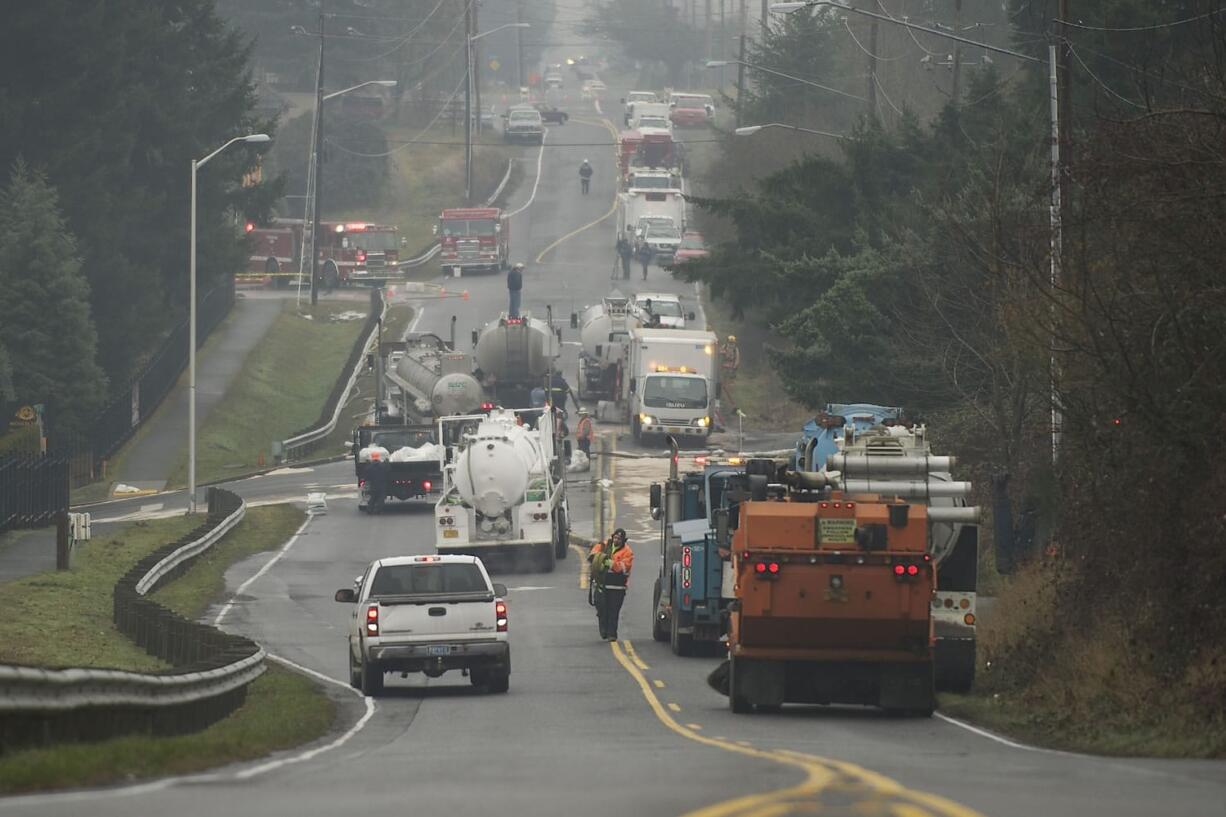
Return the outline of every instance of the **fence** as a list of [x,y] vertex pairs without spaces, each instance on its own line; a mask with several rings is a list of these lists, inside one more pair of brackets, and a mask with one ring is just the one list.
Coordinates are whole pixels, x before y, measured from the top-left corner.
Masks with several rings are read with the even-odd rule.
[[374,289],[371,293],[370,310],[363,330],[353,345],[350,355],[336,382],[316,422],[309,426],[296,432],[282,442],[280,456],[283,461],[301,459],[315,450],[334,431],[344,406],[348,401],[348,397],[365,365],[367,350],[374,341],[379,323],[384,315],[385,307],[382,290]]
[[116,627],[147,652],[171,664],[173,669],[153,674],[110,669],[55,669],[0,664],[0,753],[16,748],[66,741],[100,740],[130,734],[173,735],[199,731],[233,712],[245,699],[247,686],[264,672],[265,651],[251,640],[182,618],[144,595],[183,572],[201,553],[242,520],[246,507],[237,495],[216,488],[208,490],[208,520],[182,539],[153,552],[131,569],[113,588],[113,614]]
[[13,529],[41,527],[52,523],[57,515],[67,511],[69,506],[69,488],[70,458],[65,456],[13,455],[0,458],[0,533]]

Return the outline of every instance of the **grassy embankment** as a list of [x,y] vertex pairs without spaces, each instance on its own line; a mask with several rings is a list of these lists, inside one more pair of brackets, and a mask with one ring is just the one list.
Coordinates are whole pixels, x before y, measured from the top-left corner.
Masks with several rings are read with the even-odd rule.
[[[0,757],[0,792],[8,793],[107,784],[157,776],[186,773],[257,757],[312,740],[325,733],[334,719],[334,705],[309,680],[270,664],[269,670],[250,687],[247,702],[235,713],[198,734],[163,738],[132,736],[97,743],[65,745],[7,753]],[[6,584],[0,594],[0,661],[56,666],[113,667],[145,671],[165,668],[161,662],[135,646],[111,624],[111,591],[118,578],[143,556],[192,529],[200,519],[179,518],[130,524],[112,536],[95,539],[78,554],[73,571],[41,574]],[[188,617],[200,614],[223,594],[225,568],[251,554],[279,547],[302,523],[303,513],[287,505],[250,509],[245,520],[194,567],[154,597]]]

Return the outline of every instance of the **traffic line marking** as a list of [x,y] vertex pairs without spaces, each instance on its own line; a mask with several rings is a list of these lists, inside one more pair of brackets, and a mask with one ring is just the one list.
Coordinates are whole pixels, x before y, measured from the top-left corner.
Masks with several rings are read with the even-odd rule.
[[683,817],[770,817],[803,811],[812,812],[826,789],[836,788],[841,802],[852,791],[864,802],[874,797],[882,803],[865,802],[865,805],[920,807],[943,817],[983,817],[978,812],[939,796],[907,789],[892,779],[851,763],[788,751],[756,749],[744,741],[733,742],[704,735],[691,726],[679,724],[652,689],[652,685],[617,642],[609,642],[613,656],[638,686],[649,707],[663,726],[682,737],[703,745],[796,768],[804,772],[805,778],[800,784],[770,792],[739,797],[691,811]]
[[673,702],[668,702],[667,707],[674,712],[681,712],[681,707],[677,704]]
[[650,668],[639,657],[632,643],[628,640],[623,640],[623,644],[626,651],[630,658],[640,670],[646,671]]
[[[616,193],[615,194],[611,206],[602,216],[564,235],[544,248],[535,258],[535,263],[541,263],[545,255],[567,240],[603,222],[616,212],[618,201]],[[613,137],[615,144],[618,134],[606,119],[596,122],[575,118],[574,122],[595,127],[604,127]]]
[[687,723],[685,726],[690,729],[695,730],[700,730],[703,728],[701,725],[694,723]]
[[661,689],[665,687],[664,681],[657,679],[653,679],[653,683],[655,687]]
[[578,564],[579,572],[578,582],[580,589],[588,589],[590,582],[590,564],[587,559],[587,554],[583,549],[576,545],[570,543],[569,547],[579,558]]
[[271,569],[293,547],[309,525],[314,517],[308,515],[307,519],[299,527],[287,542],[253,575],[241,584],[217,614],[212,623],[214,627],[219,627],[234,605],[236,600],[247,588]]

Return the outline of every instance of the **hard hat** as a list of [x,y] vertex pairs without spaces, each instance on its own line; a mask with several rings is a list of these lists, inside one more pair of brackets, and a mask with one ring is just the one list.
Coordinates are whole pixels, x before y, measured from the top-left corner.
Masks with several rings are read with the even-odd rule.
[[589,411],[585,408],[580,408],[578,412],[580,416],[588,415]]
[[612,536],[616,537],[620,536],[623,540],[627,539],[627,535],[624,528],[618,528],[613,532]]
[[736,342],[736,336],[734,335],[729,335],[726,339],[730,342]]
[[585,157],[583,160],[583,164],[584,162],[585,164],[589,162],[588,158]]
[[514,264],[513,268],[518,270],[522,270],[525,269],[525,264],[522,262],[518,262]]

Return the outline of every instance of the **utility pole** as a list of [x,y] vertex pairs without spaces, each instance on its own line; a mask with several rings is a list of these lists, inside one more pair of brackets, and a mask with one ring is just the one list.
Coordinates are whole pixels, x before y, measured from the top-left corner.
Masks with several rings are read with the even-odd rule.
[[522,38],[523,10],[522,6],[523,0],[517,0],[516,9],[516,21],[519,26],[516,30],[517,63],[516,80],[516,93],[519,88],[524,86],[524,54]]
[[720,0],[720,25],[719,34],[720,42],[719,59],[724,63],[719,70],[719,85],[722,94],[725,87],[725,72],[726,68],[728,36],[726,16],[727,6],[728,0]]
[[[481,90],[480,86],[481,66],[481,45],[475,41],[472,45],[473,87],[473,102],[476,115],[475,127],[479,138],[481,131]],[[470,6],[472,14],[472,36],[476,35],[480,27],[478,15],[479,7],[477,0],[473,0]]]
[[705,0],[704,35],[705,42],[704,49],[705,60],[709,61],[713,59],[712,46],[712,0]]
[[870,26],[869,49],[868,82],[867,97],[870,117],[874,120],[878,120],[877,89],[877,65],[878,31],[878,21],[873,19]]
[[320,192],[323,173],[323,124],[324,112],[323,107],[325,24],[325,16],[322,12],[319,17],[319,66],[317,71],[315,153],[314,159],[315,167],[312,207],[311,262],[310,300],[312,307],[318,303],[319,278],[321,273],[318,240],[320,225]]
[[736,127],[740,127],[742,123],[742,111],[744,100],[745,62],[746,35],[743,29],[739,37],[739,49],[737,77],[737,105],[735,113],[735,123]]
[[1058,387],[1060,378],[1059,359],[1057,353],[1056,329],[1061,301],[1060,292],[1064,280],[1062,230],[1064,205],[1068,200],[1068,178],[1063,161],[1071,153],[1071,61],[1068,26],[1066,22],[1069,18],[1069,0],[1059,0],[1059,18],[1062,22],[1062,41],[1058,48],[1055,44],[1049,45],[1049,80],[1051,96],[1052,147],[1051,152],[1051,263],[1050,280],[1053,315],[1052,344],[1050,364],[1051,398],[1051,460],[1054,467],[1058,463],[1061,444],[1063,419]]
[[760,33],[763,39],[769,31],[770,25],[770,12],[769,10],[770,0],[762,0],[761,4],[760,25]]
[[466,4],[465,15],[465,111],[464,123],[465,143],[464,166],[465,175],[464,194],[464,201],[466,206],[471,204],[472,176],[472,94],[473,60],[472,51],[473,21],[472,12],[473,2]]
[[[955,106],[960,106],[960,80],[961,58],[961,43],[955,43],[952,59],[952,85],[951,98]],[[959,34],[962,6],[962,0],[955,0],[954,15],[954,32]]]

